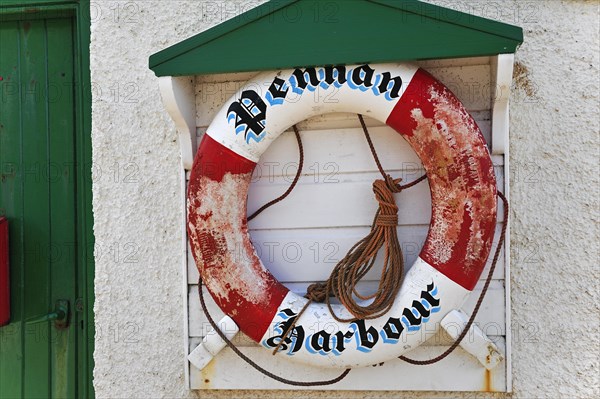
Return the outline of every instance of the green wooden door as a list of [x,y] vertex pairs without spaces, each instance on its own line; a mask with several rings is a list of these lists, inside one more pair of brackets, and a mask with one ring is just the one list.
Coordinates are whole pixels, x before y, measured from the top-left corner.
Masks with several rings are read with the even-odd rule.
[[[82,293],[83,278],[78,259],[78,247],[86,244],[77,241],[77,207],[76,125],[76,68],[73,18],[39,18],[30,19],[0,20],[0,210],[10,221],[11,324],[0,328],[0,398],[59,398],[88,396],[83,390],[86,368],[80,355],[87,345],[82,339],[86,323]],[[46,315],[52,313],[58,300],[69,301],[70,324],[65,328],[58,328],[55,322],[41,320]]]

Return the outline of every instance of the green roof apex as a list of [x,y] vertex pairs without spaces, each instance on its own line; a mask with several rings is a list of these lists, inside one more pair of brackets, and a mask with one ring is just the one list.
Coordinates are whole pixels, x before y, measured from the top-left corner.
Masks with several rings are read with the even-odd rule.
[[272,0],[152,55],[149,60],[150,67],[157,76],[177,76],[264,70],[306,66],[376,62],[390,62],[427,59],[470,57],[514,53],[523,40],[522,28],[414,0]]

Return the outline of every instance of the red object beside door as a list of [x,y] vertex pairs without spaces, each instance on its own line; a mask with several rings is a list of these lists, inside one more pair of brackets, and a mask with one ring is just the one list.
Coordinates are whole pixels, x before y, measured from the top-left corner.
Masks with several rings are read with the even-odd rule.
[[9,267],[9,258],[8,254],[9,250],[8,241],[8,221],[5,217],[0,217],[0,326],[3,326],[9,323],[10,319],[10,290]]

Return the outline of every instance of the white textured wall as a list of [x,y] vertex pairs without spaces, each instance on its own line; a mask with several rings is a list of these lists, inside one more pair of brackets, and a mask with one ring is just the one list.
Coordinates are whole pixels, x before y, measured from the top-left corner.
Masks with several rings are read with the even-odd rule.
[[[515,88],[511,109],[512,270],[514,398],[590,397],[600,396],[599,367],[600,349],[598,283],[598,219],[599,105],[598,1],[492,1],[471,0],[454,2],[434,1],[438,4],[523,26],[526,41],[518,51]],[[180,163],[175,130],[161,104],[156,79],[147,66],[149,55],[211,26],[258,2],[143,1],[94,1],[92,7],[91,74],[94,85],[93,120],[94,201],[96,252],[96,316],[95,389],[99,398],[197,397],[184,388],[182,339],[181,248],[179,183]],[[281,392],[202,392],[201,397],[399,397],[399,393],[289,393]],[[406,393],[405,397],[480,397],[476,394]]]

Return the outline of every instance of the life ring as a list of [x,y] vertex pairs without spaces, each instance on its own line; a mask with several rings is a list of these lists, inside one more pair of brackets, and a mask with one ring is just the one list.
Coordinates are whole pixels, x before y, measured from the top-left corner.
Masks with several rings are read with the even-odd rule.
[[[203,282],[219,307],[237,323],[241,331],[261,345],[272,350],[284,338],[280,352],[296,360],[318,366],[337,367],[367,366],[394,358],[418,346],[436,330],[445,314],[461,306],[478,281],[490,251],[496,222],[496,183],[490,155],[478,126],[457,98],[442,84],[422,69],[406,64],[361,65],[306,68],[261,73],[250,81],[225,103],[208,128],[200,144],[191,173],[188,191],[188,232],[190,245]],[[296,323],[292,333],[282,339],[283,333],[306,303],[306,299],[288,290],[263,265],[250,241],[247,224],[246,201],[252,173],[261,155],[282,132],[306,118],[331,112],[350,112],[369,116],[385,123],[403,136],[420,158],[426,171],[431,191],[432,211],[429,232],[419,257],[409,270],[393,306],[386,315],[375,319],[344,323],[335,321],[324,304],[312,303]],[[344,318],[352,316],[340,305],[334,305],[336,314]],[[312,94],[317,89],[322,95]]]

